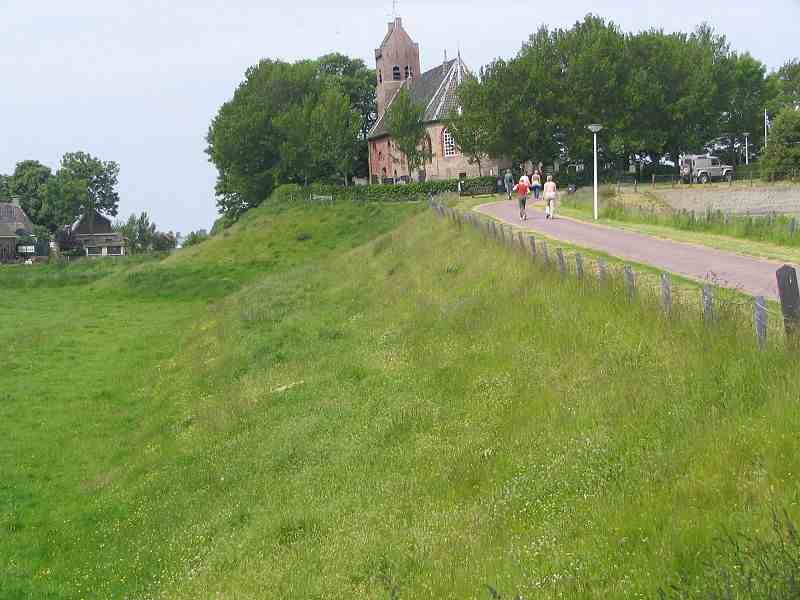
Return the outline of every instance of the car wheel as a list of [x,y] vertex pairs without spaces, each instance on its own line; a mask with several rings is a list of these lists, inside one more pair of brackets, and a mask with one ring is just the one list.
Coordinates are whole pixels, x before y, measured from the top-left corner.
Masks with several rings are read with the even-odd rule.
[[704,173],[705,174],[700,175],[699,180],[700,183],[702,184],[706,184],[710,182],[710,179],[708,175]]

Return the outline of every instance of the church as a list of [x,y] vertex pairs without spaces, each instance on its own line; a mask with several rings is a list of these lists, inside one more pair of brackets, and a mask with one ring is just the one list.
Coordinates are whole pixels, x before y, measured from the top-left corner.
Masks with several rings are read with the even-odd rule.
[[[445,122],[451,111],[457,107],[457,89],[465,78],[473,77],[463,62],[460,55],[423,73],[421,69],[419,46],[403,28],[402,19],[398,17],[388,25],[388,31],[379,48],[375,51],[377,86],[377,120],[368,137],[370,183],[392,183],[413,181],[440,180],[479,176],[477,164],[470,164],[467,157],[462,154],[446,127]],[[427,134],[425,142],[431,151],[432,159],[417,172],[411,173],[405,158],[393,143],[386,126],[386,114],[396,96],[403,88],[407,89],[413,101],[425,108],[424,118]],[[499,174],[500,161],[488,159],[482,162],[482,175],[495,175]]]

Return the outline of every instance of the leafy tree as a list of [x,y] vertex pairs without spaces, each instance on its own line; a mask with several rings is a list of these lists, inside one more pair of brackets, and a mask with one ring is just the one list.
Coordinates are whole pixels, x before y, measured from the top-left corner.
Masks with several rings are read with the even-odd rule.
[[64,154],[57,176],[71,182],[81,182],[85,192],[82,203],[82,208],[86,213],[94,210],[109,216],[116,216],[118,212],[119,195],[116,189],[118,184],[119,168],[118,164],[112,161],[103,161],[83,151]]
[[338,53],[323,56],[317,60],[318,70],[323,77],[330,79],[332,84],[338,86],[348,96],[350,105],[360,116],[360,140],[366,140],[368,134],[377,119],[377,111],[375,81],[376,75],[375,71],[366,67],[362,59],[353,59]]
[[157,233],[157,228],[156,224],[151,222],[148,213],[143,212],[138,216],[132,213],[126,222],[115,224],[114,229],[128,239],[129,249],[134,254],[148,252],[153,250]]
[[769,142],[762,159],[762,176],[772,179],[779,179],[794,176],[800,171],[800,112],[792,107],[787,106],[775,117],[770,134]]
[[779,69],[768,77],[767,84],[770,98],[767,106],[769,113],[774,115],[787,106],[800,108],[800,60],[795,59],[786,63]]
[[22,208],[34,223],[40,223],[42,219],[40,215],[44,198],[45,188],[48,182],[53,176],[50,168],[35,160],[26,160],[17,163],[13,174],[8,178],[7,185],[9,195],[18,199]]
[[313,133],[312,124],[313,115],[317,107],[312,97],[307,97],[304,101],[290,108],[285,112],[277,116],[274,120],[275,127],[282,137],[280,149],[280,155],[277,168],[280,180],[289,183],[301,183],[308,186],[309,181],[315,179],[315,174],[320,171],[320,167],[315,162],[315,153],[310,142]]
[[310,116],[310,143],[314,164],[324,169],[326,173],[337,173],[347,186],[349,176],[353,173],[358,155],[356,142],[359,134],[361,123],[359,115],[352,109],[348,99],[338,87],[329,87],[322,91],[317,107]]
[[733,54],[728,58],[726,83],[730,86],[727,91],[728,103],[727,110],[723,110],[721,128],[724,136],[729,140],[731,157],[737,156],[733,149],[736,141],[744,142],[743,132],[750,132],[750,143],[758,147],[763,139],[763,112],[767,98],[766,66],[751,56],[746,54]]
[[152,242],[152,250],[158,252],[167,252],[173,250],[177,247],[177,240],[173,232],[163,232],[157,231],[153,237]]
[[406,88],[402,88],[395,97],[386,113],[387,130],[397,147],[404,156],[411,172],[419,168],[431,159],[432,153],[430,148],[424,142],[426,138],[426,129],[423,121],[424,113],[424,107],[414,102]]
[[459,90],[459,107],[451,112],[446,125],[448,130],[463,153],[471,164],[477,164],[480,176],[482,174],[482,163],[489,157],[493,147],[493,132],[491,126],[492,102],[487,102],[488,98],[478,80],[474,78],[467,78],[462,84]]
[[271,193],[280,178],[281,151],[284,139],[276,118],[303,101],[311,94],[315,94],[320,84],[316,65],[312,60],[291,64],[280,61],[264,60],[248,69],[244,80],[236,90],[232,99],[223,105],[213,120],[207,136],[207,154],[218,171],[216,190],[219,211],[234,219],[250,208],[257,206]]
[[197,231],[193,231],[188,234],[183,242],[182,247],[187,248],[192,246],[197,245],[207,240],[209,237],[208,233],[204,230]]
[[11,202],[11,196],[9,187],[10,181],[10,176],[0,174],[0,202]]

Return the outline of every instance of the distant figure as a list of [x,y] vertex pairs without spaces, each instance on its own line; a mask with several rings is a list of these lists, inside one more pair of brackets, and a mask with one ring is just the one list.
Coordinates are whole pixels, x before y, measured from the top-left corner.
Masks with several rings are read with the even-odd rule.
[[557,186],[552,175],[548,175],[547,180],[544,186],[544,194],[546,219],[555,219],[555,212],[557,197]]
[[538,201],[540,197],[542,186],[540,175],[538,171],[533,173],[531,185],[534,201]]
[[529,187],[526,176],[522,176],[518,184],[514,187],[514,191],[518,193],[518,199],[520,215],[520,220],[522,221],[527,220],[526,205],[529,192]]
[[509,202],[512,197],[513,186],[514,186],[512,173],[510,169],[507,169],[505,175],[504,179],[505,187],[507,194]]

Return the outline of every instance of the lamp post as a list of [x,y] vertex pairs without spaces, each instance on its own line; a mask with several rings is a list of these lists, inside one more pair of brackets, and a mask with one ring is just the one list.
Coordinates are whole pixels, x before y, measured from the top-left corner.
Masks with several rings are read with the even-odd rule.
[[745,146],[746,165],[749,165],[749,140],[750,132],[744,132],[743,134],[745,138]]
[[599,216],[598,209],[598,158],[597,135],[603,128],[603,126],[599,124],[592,124],[587,127],[593,133],[594,151],[594,199],[593,204],[594,220],[598,220]]

